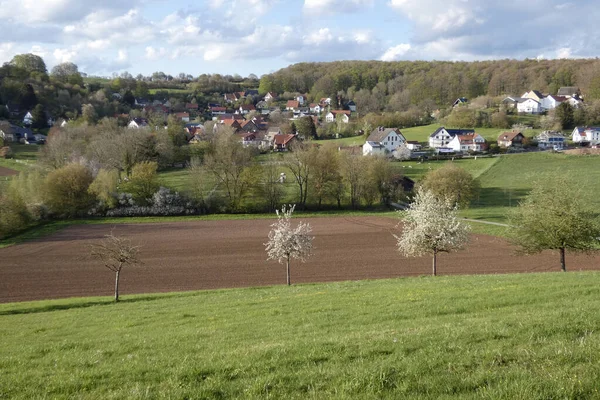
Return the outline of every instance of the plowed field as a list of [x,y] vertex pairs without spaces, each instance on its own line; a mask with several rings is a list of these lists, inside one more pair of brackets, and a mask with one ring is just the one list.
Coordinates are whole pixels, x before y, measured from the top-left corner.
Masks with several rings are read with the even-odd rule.
[[[124,270],[121,279],[121,294],[176,291],[281,284],[285,284],[285,267],[272,261],[267,262],[264,247],[272,220],[232,220],[145,224],[101,225],[82,225],[70,227],[51,236],[0,250],[0,302],[84,296],[112,295],[114,275],[88,256],[89,244],[99,240],[113,228],[115,234],[128,236],[136,243],[142,244],[141,257],[145,265]],[[313,227],[315,255],[305,263],[292,262],[292,283],[371,279],[430,274],[431,257],[406,259],[397,254],[393,232],[398,232],[396,219],[375,217],[307,218]],[[466,251],[438,256],[438,274],[468,274],[558,271],[558,255],[551,252],[525,257],[513,255],[514,249],[501,238],[474,234]],[[600,269],[600,257],[576,256],[567,255],[567,265],[570,270]]]

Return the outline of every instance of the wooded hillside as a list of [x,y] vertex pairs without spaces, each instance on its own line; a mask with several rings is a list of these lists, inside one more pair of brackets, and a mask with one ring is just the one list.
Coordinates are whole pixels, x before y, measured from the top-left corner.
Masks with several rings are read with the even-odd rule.
[[585,96],[591,99],[600,98],[600,59],[584,59],[540,60],[528,59],[523,61],[513,60],[481,61],[476,62],[416,61],[385,62],[377,61],[344,61],[325,63],[299,63],[261,77],[259,92],[264,93],[271,91],[276,93],[291,92],[308,93],[311,100],[327,97],[334,98],[339,95],[354,100],[363,113],[383,109],[390,111],[401,111],[412,105],[429,105],[439,107],[446,107],[459,97],[473,98],[480,96],[520,95],[528,90],[534,89],[555,95],[561,86],[579,86]]

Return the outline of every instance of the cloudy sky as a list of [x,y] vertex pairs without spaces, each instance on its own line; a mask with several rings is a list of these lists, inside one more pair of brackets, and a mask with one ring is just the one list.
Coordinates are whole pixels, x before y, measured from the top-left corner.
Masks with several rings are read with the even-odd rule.
[[147,74],[158,71],[174,75],[183,72],[196,76],[202,73],[242,74],[264,74],[297,62],[354,59],[405,60],[478,60],[508,58],[551,58],[596,57],[600,52],[600,31],[595,28],[600,16],[598,0],[434,0],[87,0],[0,0],[0,63],[8,61],[16,54],[31,52],[42,56],[50,68],[57,63],[71,61],[79,65],[81,71],[91,74],[104,75],[124,71]]

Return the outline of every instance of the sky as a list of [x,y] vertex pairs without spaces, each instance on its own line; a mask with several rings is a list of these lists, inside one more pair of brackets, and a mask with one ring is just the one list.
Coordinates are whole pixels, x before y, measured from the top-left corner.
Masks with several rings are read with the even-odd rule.
[[173,75],[183,72],[195,76],[205,73],[236,74],[246,76],[252,73],[259,76],[299,62],[347,60],[438,60],[465,61],[499,59],[598,57],[600,50],[600,30],[595,28],[600,18],[600,0],[387,0],[16,0],[0,0],[0,63],[8,62],[16,54],[33,53],[43,57],[49,69],[60,62],[74,62],[82,72],[92,75],[107,76],[125,71],[147,75],[160,71]]

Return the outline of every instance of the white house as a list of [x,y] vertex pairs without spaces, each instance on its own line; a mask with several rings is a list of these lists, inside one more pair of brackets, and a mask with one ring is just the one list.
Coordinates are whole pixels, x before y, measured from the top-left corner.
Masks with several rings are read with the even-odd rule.
[[26,125],[31,125],[33,122],[33,117],[31,113],[29,112],[27,112],[23,119],[23,124]]
[[385,154],[391,152],[401,145],[407,142],[406,140],[398,128],[389,128],[379,127],[372,131],[363,147],[363,155],[374,155]]
[[580,108],[583,103],[584,102],[580,99],[575,97],[568,97],[566,101],[568,103],[574,108]]
[[520,98],[517,103],[517,111],[520,113],[537,114],[543,111],[542,105],[537,101],[533,99],[529,98]]
[[543,97],[541,101],[541,105],[544,110],[551,110],[559,106],[563,101],[567,100],[566,98],[558,96],[549,95],[544,97]]
[[349,116],[351,112],[348,110],[331,110],[328,114],[327,113],[325,119],[327,123],[335,122],[336,120],[336,116],[339,114],[343,115],[342,116],[342,122],[345,123],[349,123]]
[[264,97],[264,101],[268,102],[271,101],[275,100],[276,96],[276,94],[272,92],[268,92]]
[[469,129],[448,129],[441,127],[434,132],[430,135],[429,140],[429,147],[437,149],[446,147],[449,143],[456,135],[460,135],[473,134],[475,130]]
[[127,127],[131,129],[137,129],[141,128],[146,127],[148,126],[148,122],[146,119],[142,118],[133,118],[129,123]]
[[417,151],[421,150],[422,146],[419,141],[407,141],[406,144],[407,148],[412,151]]
[[301,106],[304,105],[304,104],[306,100],[306,96],[302,95],[300,95],[295,97],[295,100],[299,102],[297,103]]
[[596,144],[600,143],[600,127],[589,126],[591,127],[577,127],[573,130],[572,137],[573,142],[576,143],[596,145]]
[[320,114],[323,110],[323,108],[318,104],[312,103],[309,105],[309,109],[310,113],[315,114]]
[[476,133],[462,135],[461,134],[455,135],[453,139],[448,143],[447,147],[451,149],[456,152],[483,151],[487,149],[487,144],[484,138],[480,135]]
[[538,143],[538,147],[542,149],[546,149],[561,150],[565,147],[565,138],[562,134],[558,132],[548,131],[544,131],[536,137]]

